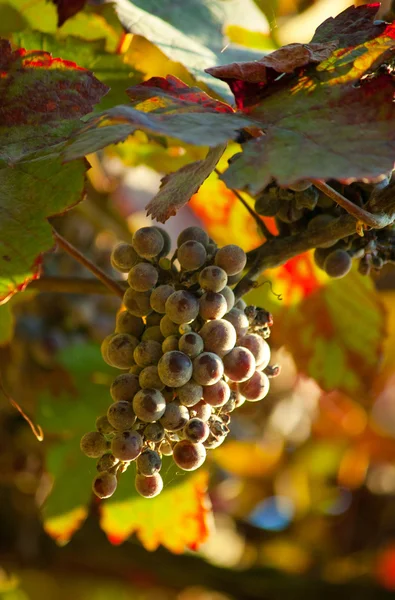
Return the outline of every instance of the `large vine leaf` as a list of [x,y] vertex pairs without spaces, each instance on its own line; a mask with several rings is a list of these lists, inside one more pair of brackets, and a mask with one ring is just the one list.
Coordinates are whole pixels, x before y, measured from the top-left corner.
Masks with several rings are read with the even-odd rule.
[[83,159],[63,166],[58,158],[18,163],[15,167],[3,167],[0,172],[0,301],[9,298],[17,291],[23,290],[27,283],[38,276],[41,253],[49,250],[54,244],[47,218],[66,211],[82,199],[86,164]]
[[91,73],[72,62],[52,57],[49,53],[41,51],[27,51],[23,49],[12,51],[10,43],[6,40],[0,40],[0,67],[2,71],[0,82],[1,107],[0,120],[0,159],[13,163],[41,149],[50,147],[68,138],[72,132],[81,127],[80,118],[92,111],[93,107],[109,89],[95,78]]

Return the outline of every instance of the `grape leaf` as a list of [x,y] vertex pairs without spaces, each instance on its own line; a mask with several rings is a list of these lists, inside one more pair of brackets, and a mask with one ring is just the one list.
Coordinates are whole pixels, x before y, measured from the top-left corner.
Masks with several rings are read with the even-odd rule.
[[0,346],[7,344],[11,340],[13,335],[14,323],[13,315],[9,303],[3,304],[5,305],[0,305]]
[[[128,473],[120,479],[116,493],[106,502],[102,503],[100,525],[112,543],[120,544],[135,532],[143,545],[148,550],[153,551],[161,544],[174,553],[183,553],[186,547],[195,550],[206,540],[211,526],[211,507],[207,492],[208,475],[206,470],[200,469],[197,473],[189,474],[181,473],[172,461],[170,468],[162,467],[165,484],[163,491],[156,497],[148,500],[140,497],[134,489],[133,474]],[[170,482],[167,486],[166,481]]]
[[173,215],[191,199],[192,195],[196,193],[203,182],[214,169],[224,151],[226,146],[218,146],[209,150],[206,158],[189,164],[183,167],[174,173],[169,174],[164,177],[161,182],[161,186],[159,191],[146,207],[147,215],[151,215],[156,220],[163,223]]
[[385,29],[386,25],[383,21],[375,23],[374,19],[380,7],[380,3],[372,3],[361,6],[351,6],[347,8],[334,18],[330,17],[317,27],[311,42],[323,43],[336,39],[339,47],[347,47],[362,44],[368,40],[374,38]]
[[0,301],[10,297],[17,291],[22,290],[30,280],[37,278],[40,264],[40,254],[50,249],[54,244],[50,227],[46,220],[50,216],[61,213],[72,207],[82,199],[86,162],[81,160],[63,166],[58,158],[18,163],[17,167],[0,167],[0,264]]
[[40,51],[27,51],[23,49],[12,51],[10,43],[6,40],[0,40],[0,67],[2,71],[0,82],[1,105],[0,128],[0,158],[10,163],[15,162],[38,150],[54,145],[66,139],[70,133],[80,127],[80,117],[85,116],[109,89],[97,80],[91,73],[72,62],[52,57],[49,53]]
[[87,0],[51,0],[56,5],[58,16],[58,27],[60,27],[64,24],[66,20],[70,18],[82,10]]

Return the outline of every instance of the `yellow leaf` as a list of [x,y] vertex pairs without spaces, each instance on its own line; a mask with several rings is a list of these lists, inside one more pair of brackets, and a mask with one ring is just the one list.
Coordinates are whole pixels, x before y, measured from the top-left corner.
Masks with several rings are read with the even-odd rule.
[[245,441],[230,441],[223,446],[217,448],[213,454],[213,458],[220,467],[237,476],[246,477],[260,477],[269,473],[276,467],[282,455],[283,447],[283,442],[279,439],[275,439],[264,443],[256,443]]
[[77,530],[81,527],[87,516],[88,512],[87,508],[81,506],[59,516],[50,517],[44,520],[43,526],[45,531],[60,545],[66,544]]

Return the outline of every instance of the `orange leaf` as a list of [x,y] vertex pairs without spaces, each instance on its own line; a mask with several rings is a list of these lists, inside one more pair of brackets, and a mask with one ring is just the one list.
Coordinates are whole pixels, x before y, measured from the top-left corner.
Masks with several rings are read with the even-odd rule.
[[43,525],[44,529],[59,545],[63,545],[67,543],[78,529],[81,527],[87,516],[88,512],[86,507],[80,506],[72,510],[59,516],[50,517],[44,520]]

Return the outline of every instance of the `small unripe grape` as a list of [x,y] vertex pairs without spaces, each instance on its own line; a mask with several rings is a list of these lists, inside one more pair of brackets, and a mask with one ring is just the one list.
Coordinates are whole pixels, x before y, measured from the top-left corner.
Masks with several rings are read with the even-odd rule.
[[122,400],[128,401],[132,401],[134,396],[140,388],[139,381],[139,377],[131,373],[124,373],[116,377],[112,383],[110,389],[110,393],[112,398],[114,402]]
[[111,453],[117,458],[122,461],[131,461],[136,459],[142,451],[143,444],[143,440],[140,434],[136,431],[125,431],[123,432],[117,433],[111,442]]
[[204,344],[203,340],[200,335],[194,332],[189,332],[182,335],[178,342],[178,347],[180,351],[188,355],[189,357],[194,358],[202,352],[204,348]]
[[190,381],[177,389],[177,394],[180,401],[184,406],[190,407],[195,405],[202,399],[203,395],[203,387],[194,381]]
[[352,264],[352,260],[349,254],[344,250],[340,249],[336,249],[328,255],[324,263],[324,270],[330,277],[335,278],[340,278],[344,276],[351,270]]
[[193,240],[188,240],[179,247],[177,251],[177,258],[180,264],[181,268],[187,271],[193,271],[203,266],[207,258],[207,253],[205,248],[200,242]]
[[264,369],[269,364],[271,355],[270,350],[270,346],[260,335],[251,333],[253,334],[247,334],[238,340],[238,345],[247,348],[251,351],[254,356],[256,364],[256,369]]
[[173,432],[182,429],[189,420],[189,413],[187,407],[181,404],[181,405],[176,402],[171,402],[166,405],[166,408],[164,414],[161,418],[160,421],[165,430]]
[[230,311],[224,315],[224,319],[231,323],[235,330],[237,338],[242,337],[247,333],[249,327],[249,323],[248,319],[243,310],[235,307]]
[[162,318],[162,315],[156,312],[151,312],[150,314],[145,317],[146,325],[147,328],[154,326],[159,326]]
[[189,412],[191,417],[196,417],[204,421],[208,421],[212,414],[212,406],[203,400],[200,401],[200,402],[192,407]]
[[224,296],[225,299],[227,304],[227,308],[226,312],[228,312],[234,307],[235,303],[235,298],[233,290],[230,287],[226,286],[219,293]]
[[107,471],[109,470],[117,464],[120,461],[111,454],[105,454],[98,459],[96,467],[99,472]]
[[112,404],[108,409],[107,413],[107,417],[109,422],[116,430],[120,431],[124,431],[130,429],[134,424],[136,420],[136,417],[131,403],[126,401],[117,401]]
[[244,381],[250,378],[254,372],[256,367],[255,359],[252,353],[248,348],[237,346],[230,351],[223,359],[224,369],[226,375],[231,381],[239,382]]
[[185,323],[180,325],[179,326],[178,331],[181,336],[188,333],[192,332],[192,325]]
[[195,296],[190,292],[183,290],[179,290],[170,295],[165,304],[166,314],[173,322],[178,324],[191,323],[197,316],[199,312],[199,303]]
[[158,371],[158,367],[155,365],[146,366],[142,371],[139,376],[139,383],[141,388],[152,388],[157,390],[162,391],[165,387],[159,376]]
[[211,352],[204,352],[193,360],[193,379],[199,384],[204,386],[208,385],[212,385],[219,381],[223,375],[224,371],[223,363],[219,356]]
[[159,448],[159,452],[165,456],[172,456],[173,452],[173,447],[172,445],[169,441],[165,440],[164,439]]
[[214,319],[216,320],[209,321],[204,324],[199,333],[203,339],[205,350],[216,353],[218,356],[223,357],[236,345],[236,331],[232,324],[228,320],[222,319]]
[[202,289],[206,291],[220,292],[227,284],[228,277],[225,271],[221,268],[212,264],[211,266],[206,267],[200,272],[199,277],[199,283]]
[[210,432],[209,426],[203,420],[196,418],[192,418],[187,423],[184,428],[184,432],[185,438],[193,443],[204,442],[207,438]]
[[163,481],[159,473],[155,473],[154,475],[150,476],[145,476],[141,474],[137,474],[135,480],[135,484],[136,490],[139,494],[145,498],[152,498],[160,494],[163,488]]
[[171,336],[166,337],[162,343],[162,352],[164,353],[177,350],[179,349],[179,337],[175,335],[171,335]]
[[126,369],[131,367],[134,363],[133,354],[134,350],[138,344],[138,339],[129,334],[120,333],[112,337],[107,346],[107,356],[110,363],[113,366],[120,369]]
[[162,464],[161,458],[157,452],[151,449],[146,449],[141,453],[136,462],[137,468],[140,474],[147,476],[151,476],[160,471]]
[[132,245],[123,242],[119,242],[114,248],[111,254],[111,263],[114,269],[124,273],[129,272],[132,267],[138,263],[141,259],[135,251]]
[[143,320],[139,317],[137,317],[126,310],[125,310],[118,313],[116,319],[116,333],[127,333],[132,335],[137,338],[139,338],[143,332],[145,326]]
[[114,428],[109,422],[106,415],[101,415],[103,416],[99,416],[96,420],[96,427],[97,431],[104,435],[112,433],[114,430]]
[[155,287],[158,280],[159,275],[157,270],[151,263],[147,263],[141,262],[133,267],[130,271],[128,275],[128,282],[131,288],[139,292],[143,292],[148,291]]
[[152,365],[157,364],[159,360],[162,355],[162,348],[160,343],[152,340],[147,340],[139,343],[136,347],[133,354],[134,360],[139,366],[144,367]]
[[140,420],[148,423],[156,421],[162,417],[165,411],[166,403],[164,398],[160,391],[152,388],[147,388],[139,391],[135,396],[133,400],[133,409],[136,415]]
[[95,495],[101,499],[109,498],[113,495],[117,487],[117,479],[115,475],[111,473],[107,472],[100,472],[94,479],[92,485],[92,489]]
[[165,308],[165,304],[167,300],[175,291],[173,287],[169,285],[165,284],[164,285],[160,285],[151,292],[150,302],[152,309],[161,314],[165,314],[166,310]]
[[162,425],[158,422],[154,422],[147,425],[144,430],[144,436],[146,440],[152,442],[157,443],[163,440],[165,436],[165,431]]
[[239,389],[241,394],[249,401],[253,402],[258,401],[264,398],[267,394],[269,390],[270,386],[270,382],[266,374],[260,371],[255,371],[251,378],[239,384]]
[[159,232],[162,236],[164,241],[164,245],[162,250],[159,255],[160,257],[164,257],[168,255],[171,249],[171,239],[169,234],[164,228],[156,226],[154,226],[154,229],[158,230]]
[[133,288],[128,288],[125,293],[123,298],[123,302],[126,308],[134,315],[138,317],[144,317],[148,315],[152,310],[150,303],[150,297],[151,293],[150,291],[142,292],[138,292],[132,289]]
[[164,245],[164,239],[160,231],[154,227],[143,227],[136,231],[133,236],[132,243],[133,247],[139,256],[146,258],[152,258],[158,256],[162,252]]
[[205,320],[214,319],[219,319],[223,317],[228,310],[227,301],[222,293],[208,291],[201,296],[199,300],[199,313],[201,317]]
[[247,257],[245,253],[239,246],[232,244],[223,247],[218,250],[215,256],[215,264],[223,269],[229,276],[234,275],[242,271],[245,267],[247,261]]
[[212,385],[205,386],[203,389],[203,399],[207,402],[214,407],[220,407],[224,405],[228,400],[230,396],[230,389],[227,383],[221,378],[218,382]]
[[187,471],[192,471],[197,469],[204,463],[206,456],[206,451],[204,447],[201,443],[194,444],[188,440],[183,440],[175,444],[173,451],[173,458],[178,467]]
[[165,338],[166,338],[172,335],[178,335],[179,334],[178,325],[171,320],[167,315],[164,315],[160,322],[160,329]]
[[161,358],[158,364],[158,369],[159,375],[164,384],[169,387],[180,387],[189,381],[192,375],[192,363],[189,357],[184,353],[177,351],[172,351],[164,354]]
[[210,241],[209,237],[205,231],[199,227],[191,226],[182,231],[179,235],[177,241],[177,246],[179,247],[187,241],[192,240],[199,242],[206,248]]
[[154,325],[156,326],[151,326],[146,328],[146,329],[141,337],[141,340],[144,341],[150,340],[158,342],[162,344],[164,337],[160,330],[160,326],[158,325]]
[[107,450],[107,442],[104,436],[100,432],[97,431],[84,434],[80,442],[80,448],[83,453],[87,456],[93,458],[98,458],[104,454]]

